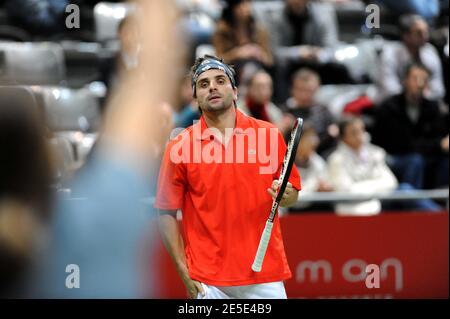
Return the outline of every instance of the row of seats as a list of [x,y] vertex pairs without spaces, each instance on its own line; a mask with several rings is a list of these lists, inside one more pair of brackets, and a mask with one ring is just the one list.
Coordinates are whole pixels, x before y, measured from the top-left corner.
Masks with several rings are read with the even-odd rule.
[[[65,85],[71,87],[81,87],[102,77],[102,65],[106,65],[118,53],[119,45],[117,38],[117,31],[120,21],[133,10],[133,6],[128,3],[115,3],[101,2],[95,5],[93,12],[95,31],[95,42],[84,42],[67,40],[58,42],[38,43],[0,42],[0,84],[17,83],[55,85]],[[361,32],[366,17],[365,6],[361,1],[353,1],[335,6],[339,22],[341,45],[330,54],[338,55],[344,64],[347,66],[356,80],[373,79],[376,64],[373,59],[375,55],[374,48],[380,47],[380,40],[368,38],[369,32]],[[283,8],[283,1],[253,1],[252,5],[256,18],[263,23],[270,20],[270,16]],[[388,11],[382,11],[383,22],[381,27],[389,29],[391,25],[395,25],[392,14]],[[207,45],[197,49],[198,55],[211,51],[211,47]],[[389,34],[384,30],[372,30],[382,34]]]
[[75,89],[71,89],[66,87],[50,86],[0,86],[0,93],[4,92],[8,90],[17,94],[31,95],[35,105],[29,105],[38,109],[38,112],[44,116],[46,125],[49,131],[49,141],[50,145],[53,149],[53,153],[56,157],[55,180],[55,184],[62,183],[74,171],[84,163],[88,155],[98,136],[97,132],[100,124],[100,107],[98,98],[89,88]]
[[[92,10],[93,28],[94,35],[93,40],[101,42],[105,42],[116,39],[117,31],[117,27],[121,19],[133,10],[133,6],[128,3],[98,2]],[[367,14],[365,10],[366,6],[362,1],[345,2],[335,6],[336,13],[340,28],[340,36],[343,41],[351,42],[356,38],[361,37],[361,28],[364,24]],[[269,1],[253,1],[252,4],[255,15],[259,18],[267,18],[267,16],[280,9],[283,5],[283,1],[271,0]],[[381,29],[371,30],[376,32],[380,32],[386,35],[394,37],[398,35],[394,26],[396,25],[396,16],[390,12],[381,8],[381,13],[383,17],[383,22]],[[12,22],[8,18],[4,10],[0,10],[0,26],[5,26]]]
[[[116,39],[118,24],[129,12],[133,8],[132,4],[124,2],[119,2],[115,3],[111,2],[100,2],[95,5],[93,9],[81,7],[80,18],[81,19],[80,24],[82,29],[87,31],[92,34],[91,41],[104,42]],[[29,34],[30,32],[21,28],[12,18],[8,16],[8,12],[0,6],[0,36],[8,39],[12,39],[20,41],[28,41],[33,40],[33,37]],[[60,31],[62,33],[66,32],[68,37],[70,38],[70,31],[74,31],[61,26]],[[86,24],[86,18],[93,21]]]

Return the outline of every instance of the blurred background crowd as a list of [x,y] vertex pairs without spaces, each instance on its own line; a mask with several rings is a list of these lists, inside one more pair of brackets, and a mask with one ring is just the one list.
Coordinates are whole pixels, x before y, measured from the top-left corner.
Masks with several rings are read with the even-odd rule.
[[[449,142],[448,119],[448,0],[176,0],[174,6],[146,8],[153,19],[144,23],[138,18],[142,11],[136,4],[118,1],[102,2],[91,0],[0,0],[0,296],[87,297],[91,296],[132,297],[153,294],[145,287],[135,288],[144,280],[131,270],[137,268],[137,249],[152,250],[140,245],[154,235],[149,220],[160,158],[172,129],[189,127],[201,116],[192,97],[189,68],[197,57],[209,54],[219,56],[236,67],[239,92],[238,108],[248,115],[273,123],[287,136],[296,117],[303,117],[305,125],[296,161],[302,180],[299,202],[290,212],[334,212],[340,215],[374,215],[383,211],[404,209],[437,212],[445,209],[446,201],[423,198],[392,202],[375,199],[353,202],[301,202],[302,195],[321,193],[369,194],[397,191],[448,189]],[[65,264],[78,263],[93,280],[85,279],[84,290],[72,291],[61,285],[53,287],[51,283],[65,281]],[[79,9],[79,28],[67,28],[68,4],[76,4]],[[34,259],[39,260],[30,272],[23,269]],[[182,51],[184,56],[178,60],[169,56]],[[139,104],[152,102],[153,106],[139,109]],[[155,49],[150,57],[145,55],[150,45]],[[110,278],[122,279],[112,285]]]

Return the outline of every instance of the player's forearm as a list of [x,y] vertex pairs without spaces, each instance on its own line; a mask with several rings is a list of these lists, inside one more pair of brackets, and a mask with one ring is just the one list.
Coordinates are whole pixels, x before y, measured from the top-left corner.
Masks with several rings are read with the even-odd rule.
[[188,274],[184,249],[184,243],[181,234],[179,230],[178,222],[176,218],[175,211],[161,211],[159,218],[159,227],[162,239],[163,242],[168,252],[176,267],[177,271],[182,279],[184,280]]

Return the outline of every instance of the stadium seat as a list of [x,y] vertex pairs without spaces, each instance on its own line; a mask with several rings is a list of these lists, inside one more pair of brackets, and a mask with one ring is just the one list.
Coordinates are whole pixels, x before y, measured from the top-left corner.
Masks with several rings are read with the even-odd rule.
[[[75,155],[75,152],[77,145],[72,143],[64,134],[59,135],[55,134],[47,140],[54,156],[55,156],[54,179],[56,186],[69,175],[70,172],[74,170],[77,166]],[[14,96],[19,98],[20,103],[27,105],[31,108],[37,109],[37,114],[45,118],[45,107],[42,105],[44,100],[41,94],[37,92],[35,87],[25,86],[0,86],[0,95],[5,96]],[[86,153],[86,146],[82,150],[82,154]]]
[[49,129],[53,131],[71,131],[92,132],[97,129],[100,120],[99,105],[97,97],[92,94],[88,88],[76,89],[71,89],[63,87],[43,86],[33,87],[34,92],[41,95]]
[[87,87],[79,89],[72,89],[63,87],[41,86],[36,86],[32,89],[39,97],[46,115],[47,124],[50,130],[54,132],[56,136],[63,138],[69,141],[73,147],[76,166],[81,166],[90,151],[97,138],[97,132],[101,119],[99,101],[97,96]]
[[359,83],[373,83],[376,77],[378,56],[382,52],[382,47],[385,41],[379,35],[372,39],[365,39],[361,38],[356,40],[353,44],[341,44],[333,50],[333,55],[336,60],[346,66],[350,73],[353,79]]
[[69,139],[63,136],[57,135],[50,139],[49,143],[56,158],[55,173],[55,177],[58,182],[61,182],[67,179],[72,171],[76,168],[76,164],[74,150],[73,146]]
[[65,71],[63,50],[59,44],[47,42],[34,43],[28,42],[23,43],[11,42],[0,42],[0,84],[13,84],[36,85],[61,85],[65,78]]
[[94,10],[94,17],[97,41],[104,42],[111,40],[117,39],[117,32],[120,21],[131,11],[133,7],[127,3],[118,3],[100,2],[95,5]]
[[62,131],[54,133],[56,137],[69,141],[73,149],[74,163],[71,167],[71,169],[76,169],[82,166],[85,162],[87,157],[95,143],[98,137],[98,133],[85,133],[78,131]]
[[61,43],[64,53],[66,72],[66,76],[67,86],[73,88],[80,88],[89,83],[100,79],[101,75],[100,64],[105,55],[107,57],[113,56],[115,52],[110,52],[104,48],[103,49],[99,43],[93,42],[63,41]]
[[361,96],[366,95],[370,98],[373,98],[374,92],[374,85],[363,84],[359,85],[353,85],[343,84],[341,85],[322,85],[318,92],[316,94],[315,99],[317,103],[327,106],[330,111],[334,117],[338,118],[342,116],[343,110],[346,104],[352,101]]
[[208,55],[215,55],[215,49],[213,45],[207,44],[201,44],[196,47],[195,53],[195,57],[197,58],[202,57],[207,54]]

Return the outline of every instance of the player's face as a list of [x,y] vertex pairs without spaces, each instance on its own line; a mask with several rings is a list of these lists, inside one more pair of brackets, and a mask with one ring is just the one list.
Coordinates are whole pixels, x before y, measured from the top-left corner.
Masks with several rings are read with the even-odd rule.
[[220,112],[226,110],[232,106],[234,101],[237,99],[237,89],[233,88],[231,82],[227,76],[223,71],[214,69],[203,72],[199,77],[196,84],[196,97],[199,107],[205,112]]

